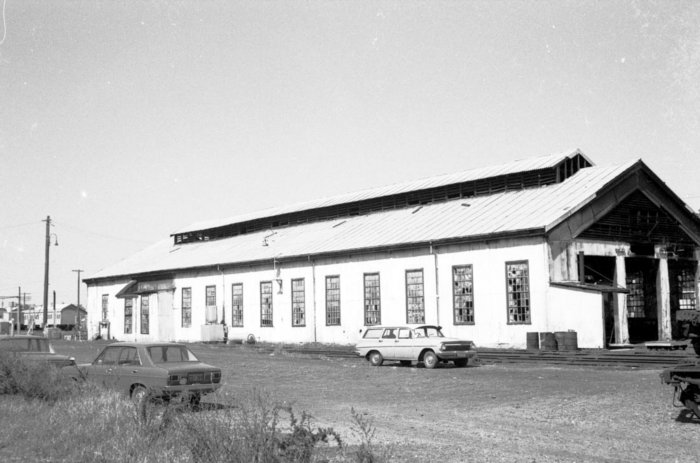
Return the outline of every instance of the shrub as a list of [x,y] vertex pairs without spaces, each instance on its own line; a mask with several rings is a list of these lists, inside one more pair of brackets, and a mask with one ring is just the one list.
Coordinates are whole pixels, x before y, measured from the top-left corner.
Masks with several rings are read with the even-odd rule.
[[[194,462],[245,462],[268,463],[307,463],[312,461],[315,447],[319,443],[334,440],[339,447],[341,443],[340,436],[331,428],[313,428],[311,416],[303,412],[300,419],[295,415],[291,406],[275,404],[268,396],[255,392],[251,404],[241,404],[214,415],[190,415],[184,423],[186,441]],[[282,421],[286,414],[288,425],[283,425]]]
[[39,399],[51,402],[68,397],[75,393],[78,388],[74,381],[62,374],[61,370],[45,362],[29,361],[7,353],[0,353],[0,393],[7,394],[18,394],[28,399]]

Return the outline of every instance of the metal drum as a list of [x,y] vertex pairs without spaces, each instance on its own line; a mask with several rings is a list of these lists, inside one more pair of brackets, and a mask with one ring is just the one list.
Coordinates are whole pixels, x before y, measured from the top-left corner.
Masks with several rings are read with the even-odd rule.
[[527,332],[526,335],[526,346],[527,350],[539,350],[540,346],[539,341],[539,333],[537,332]]
[[557,350],[557,344],[556,340],[555,333],[551,332],[540,332],[539,335],[540,346],[540,350],[549,351],[553,351]]

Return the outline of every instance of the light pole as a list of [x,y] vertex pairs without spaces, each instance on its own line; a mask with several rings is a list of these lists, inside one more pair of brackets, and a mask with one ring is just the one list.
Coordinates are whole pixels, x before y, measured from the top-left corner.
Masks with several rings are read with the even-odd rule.
[[47,216],[46,220],[42,220],[46,222],[45,252],[44,286],[43,291],[43,320],[42,327],[46,329],[48,314],[48,296],[49,274],[49,251],[51,243],[51,236],[53,236],[55,240],[55,246],[58,246],[56,234],[50,234],[51,220],[50,216]]
[[79,340],[80,338],[80,275],[83,270],[77,269],[71,271],[76,272],[77,272],[77,305],[76,320],[77,334]]

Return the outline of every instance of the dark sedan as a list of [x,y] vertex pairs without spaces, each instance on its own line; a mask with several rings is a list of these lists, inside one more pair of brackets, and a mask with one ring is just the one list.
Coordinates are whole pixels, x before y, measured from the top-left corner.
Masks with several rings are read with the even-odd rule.
[[73,368],[64,368],[65,372],[77,379],[82,379],[121,391],[137,403],[148,397],[169,400],[177,397],[188,401],[192,404],[198,404],[203,395],[216,391],[221,385],[221,369],[201,362],[186,345],[174,343],[134,343],[121,342],[107,345],[91,364],[80,364]]
[[57,354],[48,340],[44,337],[29,335],[18,335],[14,336],[0,335],[0,352],[18,357],[24,360],[35,362],[46,362],[56,367],[62,367],[75,364],[74,358],[65,355]]

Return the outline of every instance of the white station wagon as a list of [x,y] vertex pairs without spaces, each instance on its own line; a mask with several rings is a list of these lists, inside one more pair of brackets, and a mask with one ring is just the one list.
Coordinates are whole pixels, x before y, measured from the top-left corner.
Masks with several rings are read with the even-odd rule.
[[432,369],[441,361],[445,362],[452,361],[458,368],[467,366],[469,359],[476,359],[477,353],[473,341],[444,337],[440,326],[429,325],[407,326],[374,326],[367,328],[362,338],[356,345],[356,353],[369,361],[372,366],[380,366],[386,360],[398,360],[403,366],[409,366],[413,362],[422,362],[426,368]]

